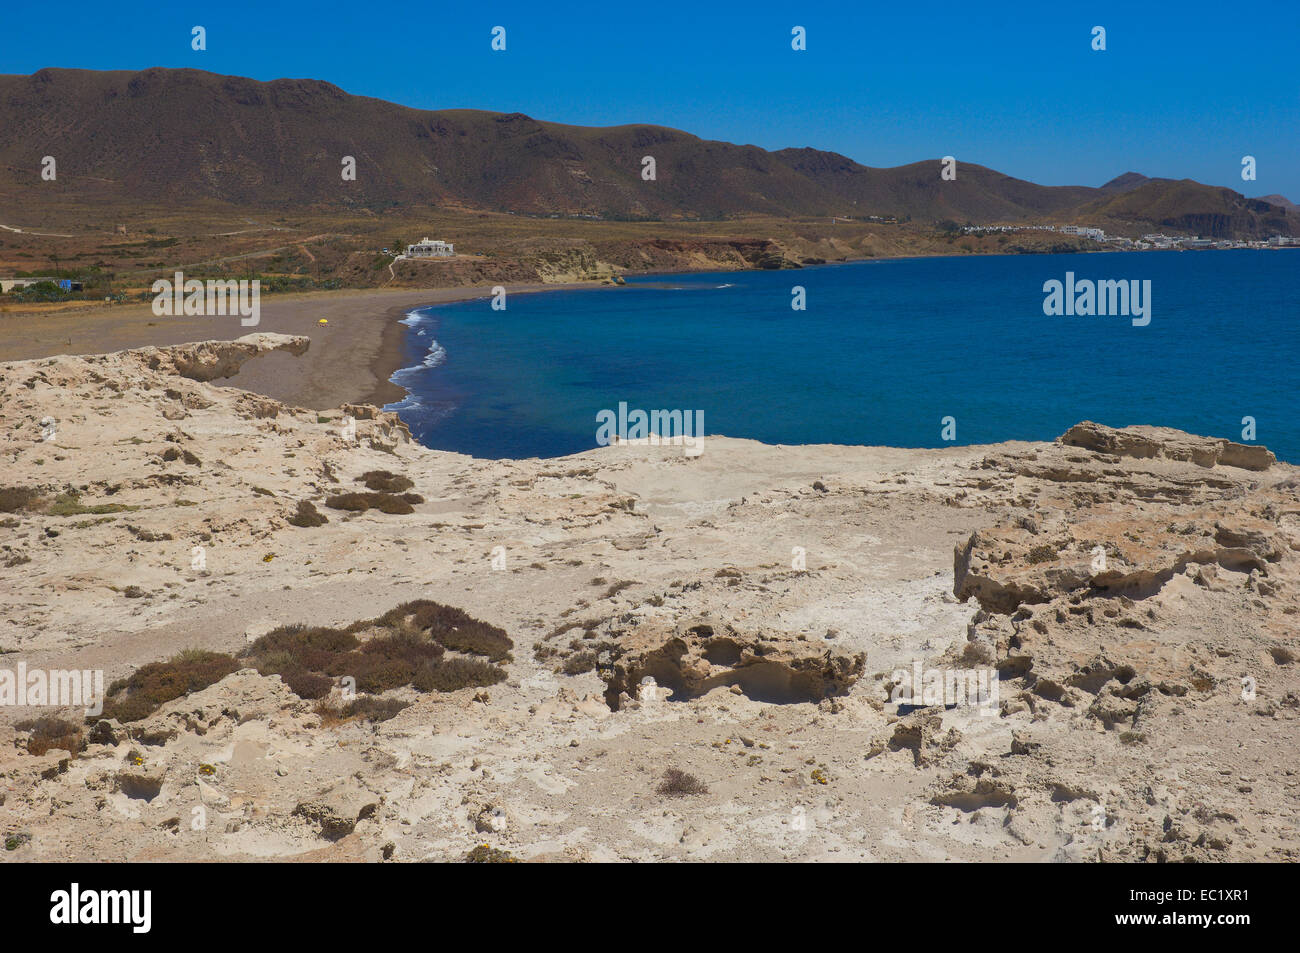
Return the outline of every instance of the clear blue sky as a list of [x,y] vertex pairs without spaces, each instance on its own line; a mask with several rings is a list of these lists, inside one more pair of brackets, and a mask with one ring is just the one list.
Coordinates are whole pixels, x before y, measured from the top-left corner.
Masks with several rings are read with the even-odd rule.
[[[888,166],[949,154],[1040,183],[1097,185],[1125,171],[1197,180],[1256,195],[1279,192],[1300,203],[1300,0],[1061,2],[995,4],[866,0],[731,3],[616,0],[600,3],[452,1],[442,3],[246,2],[108,4],[75,0],[55,6],[11,3],[4,21],[0,73],[29,73],[46,66],[116,69],[185,66],[264,79],[301,76],[327,80],[350,92],[424,108],[467,107],[526,113],[537,118],[588,125],[646,122],[677,127],[702,136],[771,148],[806,145],[838,151],[868,165]],[[792,52],[789,33],[795,24],[808,28],[808,51]],[[1258,159],[1258,181],[1241,181],[1241,158],[1249,153]],[[196,23],[207,28],[208,51],[191,51],[190,30]],[[490,30],[507,27],[507,51],[492,52]],[[1107,28],[1107,51],[1091,51],[1091,29]]]

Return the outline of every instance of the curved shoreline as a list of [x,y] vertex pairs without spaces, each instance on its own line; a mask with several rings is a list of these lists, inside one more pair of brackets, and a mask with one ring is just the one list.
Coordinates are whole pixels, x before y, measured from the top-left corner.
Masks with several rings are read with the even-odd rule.
[[[246,328],[234,317],[175,316],[159,319],[145,303],[40,317],[19,313],[0,316],[0,363],[69,354],[91,355],[149,346],[166,346],[208,340],[230,340],[255,331],[308,336],[312,341],[307,353],[299,357],[274,352],[247,364],[233,377],[217,383],[265,395],[292,405],[321,410],[334,409],[346,403],[370,403],[380,406],[403,399],[407,392],[388,379],[406,363],[404,316],[412,310],[487,296],[492,286],[468,286],[451,288],[350,290],[267,296],[262,303],[260,324]],[[509,286],[511,294],[618,287],[585,282]]]
[[[377,381],[371,392],[358,402],[372,404],[380,407],[399,402],[411,395],[406,389],[392,382],[391,377],[399,371],[420,366],[425,354],[408,352],[407,341],[411,328],[402,321],[414,312],[444,304],[458,303],[492,295],[490,286],[475,286],[461,289],[438,289],[465,293],[452,296],[440,294],[437,300],[430,300],[420,304],[395,306],[388,309],[378,352],[370,363],[370,369]],[[508,288],[510,295],[545,293],[559,291],[607,289],[621,286],[583,282],[544,285],[539,283]]]

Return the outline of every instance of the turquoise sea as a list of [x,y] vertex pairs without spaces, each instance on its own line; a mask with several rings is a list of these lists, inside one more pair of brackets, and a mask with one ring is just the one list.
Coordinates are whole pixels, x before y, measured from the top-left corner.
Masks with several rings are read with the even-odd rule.
[[[1244,417],[1255,418],[1255,439],[1289,462],[1300,460],[1300,250],[1218,250],[901,259],[776,271],[636,277],[622,287],[507,296],[505,310],[492,310],[490,297],[415,311],[407,317],[409,365],[391,378],[411,395],[393,406],[426,446],[493,458],[562,455],[596,447],[598,412],[619,409],[703,411],[705,432],[781,444],[827,443],[927,447],[944,445],[944,418],[952,417],[956,444],[1052,439],[1083,418],[1111,425],[1156,424],[1241,441]],[[1150,324],[1136,327],[1128,316],[1044,315],[1044,283],[1069,274],[1076,280],[1150,281]],[[804,288],[805,310],[792,309],[796,285]]]

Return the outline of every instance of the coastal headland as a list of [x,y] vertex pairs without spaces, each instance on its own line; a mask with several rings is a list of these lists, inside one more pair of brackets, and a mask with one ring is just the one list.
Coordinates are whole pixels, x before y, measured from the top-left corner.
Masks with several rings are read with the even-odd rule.
[[[6,609],[0,631],[0,752],[8,860],[222,860],[1280,860],[1299,859],[1295,731],[1300,705],[1294,620],[1300,604],[1300,472],[1263,449],[1156,427],[1073,426],[1054,441],[920,450],[838,446],[777,447],[710,434],[700,456],[676,447],[624,443],[554,460],[481,460],[416,445],[397,416],[366,406],[302,407],[236,387],[260,362],[301,360],[318,347],[302,337],[261,333],[237,339],[0,363],[0,556]],[[32,685],[68,685],[56,673],[99,673],[107,696],[61,707],[17,708],[18,666]],[[424,294],[382,302],[373,320],[426,300]]]

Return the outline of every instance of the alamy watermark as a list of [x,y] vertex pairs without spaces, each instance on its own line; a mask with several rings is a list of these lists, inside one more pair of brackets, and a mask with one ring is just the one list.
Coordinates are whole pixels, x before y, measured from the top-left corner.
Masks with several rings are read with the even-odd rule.
[[976,707],[982,716],[998,715],[1000,698],[998,671],[988,668],[924,668],[920,660],[915,660],[911,670],[899,669],[892,673],[890,702],[915,706]]
[[155,294],[152,309],[155,316],[206,315],[241,315],[241,326],[250,327],[260,324],[260,280],[209,279],[205,282],[197,279],[185,279],[183,272],[177,271],[173,281],[165,278],[156,279],[150,290]]
[[50,894],[51,907],[49,917],[51,923],[57,925],[129,925],[136,934],[149,933],[151,928],[152,891],[147,889],[96,890],[82,889],[79,883],[73,882],[68,890],[56,890]]
[[19,661],[16,669],[0,668],[0,706],[82,708],[87,716],[97,716],[103,713],[104,693],[104,674],[102,670],[60,670],[28,669],[26,662]]
[[692,450],[701,450],[704,436],[703,410],[629,410],[626,402],[620,402],[617,410],[603,409],[596,414],[596,441],[599,446],[621,443],[642,442],[652,445],[682,445]]
[[1151,321],[1152,280],[1106,280],[1076,279],[1074,272],[1070,271],[1065,274],[1065,282],[1053,278],[1045,282],[1042,289],[1046,294],[1043,304],[1043,314],[1050,316],[1131,316],[1133,326],[1147,326]]

